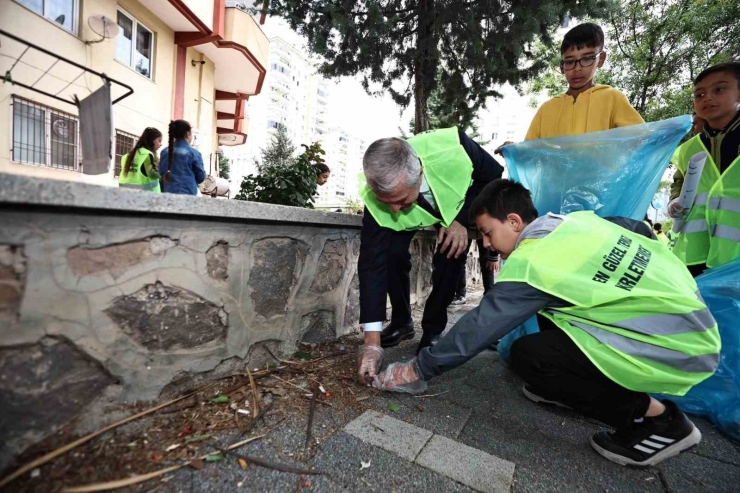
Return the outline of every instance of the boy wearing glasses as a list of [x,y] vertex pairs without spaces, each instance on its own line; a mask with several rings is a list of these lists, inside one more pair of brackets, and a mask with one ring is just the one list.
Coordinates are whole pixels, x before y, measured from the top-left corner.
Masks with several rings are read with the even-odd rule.
[[561,56],[560,69],[569,84],[567,92],[544,103],[537,112],[524,139],[529,140],[607,130],[614,128],[644,123],[643,119],[621,92],[607,85],[596,85],[593,80],[597,69],[603,65],[606,58],[603,30],[597,25],[592,23],[582,23],[566,33],[561,46]]

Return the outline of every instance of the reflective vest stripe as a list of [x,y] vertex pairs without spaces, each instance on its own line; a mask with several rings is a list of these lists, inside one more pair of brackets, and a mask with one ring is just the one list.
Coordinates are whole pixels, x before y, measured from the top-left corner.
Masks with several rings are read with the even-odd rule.
[[708,231],[708,226],[705,219],[694,219],[687,222],[683,227],[680,232],[683,234],[688,234],[693,233],[704,232]]
[[719,238],[731,241],[740,242],[740,228],[724,225],[714,225],[712,232],[712,237]]
[[723,210],[733,212],[740,212],[740,199],[735,199],[727,197],[713,197],[710,201],[709,208],[712,210]]
[[694,203],[695,207],[697,205],[702,205],[706,204],[708,196],[708,192],[705,192],[700,194],[696,195]]
[[570,319],[569,323],[581,329],[602,343],[627,355],[635,357],[648,359],[688,373],[713,373],[719,365],[719,352],[710,354],[693,356],[677,351],[665,348],[624,337],[615,333],[575,321]]
[[706,308],[690,312],[686,314],[656,314],[610,323],[609,325],[646,335],[669,335],[692,332],[702,332],[713,328],[716,323],[709,310]]
[[128,188],[144,190],[150,190],[155,188],[159,186],[159,181],[154,181],[146,184],[121,183],[119,183],[119,187],[124,188]]

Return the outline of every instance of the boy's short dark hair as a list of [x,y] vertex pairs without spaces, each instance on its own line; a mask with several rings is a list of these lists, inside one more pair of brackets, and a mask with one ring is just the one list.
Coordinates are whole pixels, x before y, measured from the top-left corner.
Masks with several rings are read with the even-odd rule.
[[662,225],[663,224],[655,222],[653,226],[653,229],[658,232],[662,232]]
[[572,29],[565,34],[561,46],[561,55],[570,48],[581,49],[586,47],[603,48],[604,44],[604,34],[602,29],[599,25],[592,23],[582,23]]
[[316,168],[317,166],[317,175],[320,175],[326,172],[330,172],[330,168],[325,164],[323,163],[317,163]]
[[694,83],[695,86],[699,84],[702,80],[711,74],[721,72],[726,72],[732,75],[737,80],[739,89],[740,87],[740,62],[725,62],[727,63],[722,63],[711,66],[704,70],[695,78]]
[[473,202],[469,213],[471,222],[475,222],[476,217],[486,214],[502,222],[506,220],[508,214],[515,213],[519,215],[525,223],[529,223],[537,219],[538,213],[532,201],[530,191],[521,184],[508,179],[497,179],[486,185]]

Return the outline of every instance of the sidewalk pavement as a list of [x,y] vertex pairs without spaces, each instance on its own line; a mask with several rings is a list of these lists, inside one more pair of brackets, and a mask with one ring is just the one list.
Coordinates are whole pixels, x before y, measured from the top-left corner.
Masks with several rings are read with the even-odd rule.
[[[296,459],[304,451],[306,416],[290,418],[288,423],[270,434],[269,440],[255,442],[241,449],[239,453],[322,472],[321,476],[302,476],[261,468],[242,470],[234,460],[200,471],[182,470],[169,480],[170,487],[183,492],[343,491],[424,492],[502,491],[554,491],[727,492],[740,490],[740,446],[719,433],[712,424],[702,418],[690,417],[703,433],[703,440],[696,448],[653,468],[642,469],[623,467],[603,459],[589,446],[589,437],[603,426],[568,410],[534,404],[521,394],[522,381],[499,358],[497,352],[485,351],[466,365],[430,382],[427,398],[387,393],[365,400],[367,411],[317,406],[314,427],[333,434],[317,448],[316,454],[302,462]],[[386,352],[386,363],[409,359],[413,356],[419,335]],[[471,293],[468,305],[450,308],[450,326],[479,302],[480,293]],[[405,434],[384,442],[359,430],[376,428],[377,433],[403,428]]]

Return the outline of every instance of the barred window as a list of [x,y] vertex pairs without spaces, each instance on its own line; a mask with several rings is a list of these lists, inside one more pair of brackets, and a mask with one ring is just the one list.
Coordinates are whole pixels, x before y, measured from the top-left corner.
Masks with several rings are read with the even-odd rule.
[[79,143],[79,129],[78,120],[76,116],[19,97],[13,96],[13,140],[12,157],[14,161],[74,171],[81,171],[81,155]]
[[122,168],[122,157],[132,150],[138,140],[138,136],[116,129],[115,160],[115,178],[120,175]]

